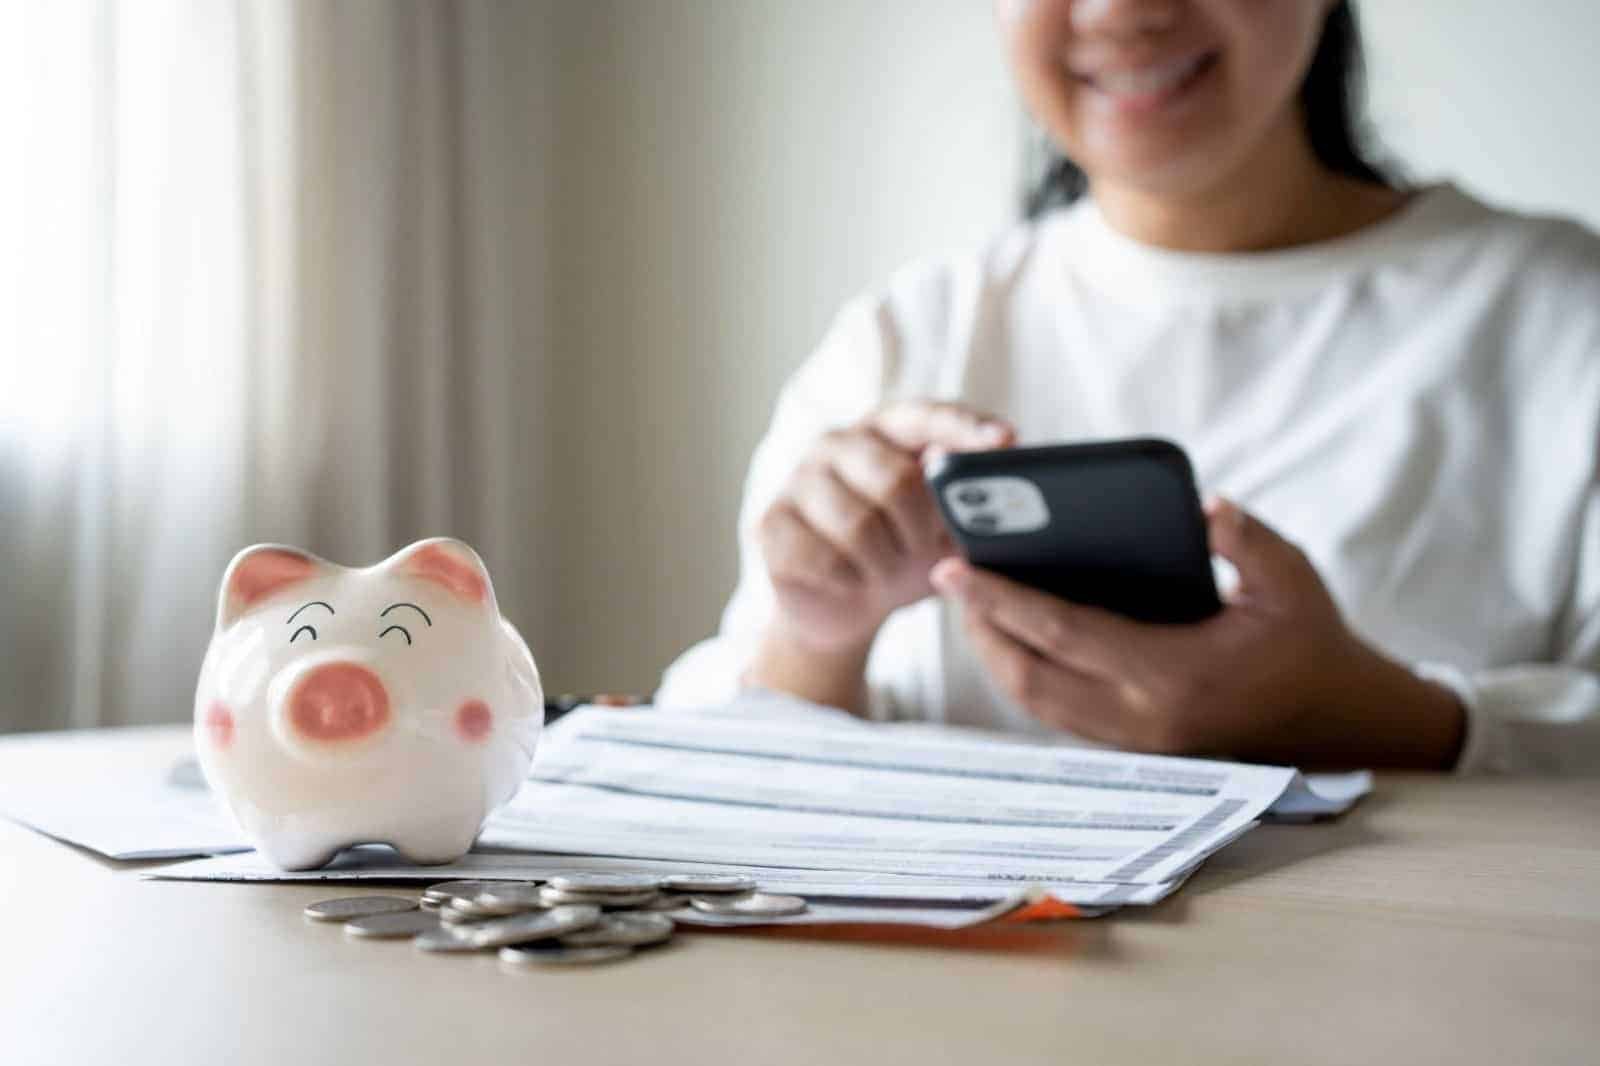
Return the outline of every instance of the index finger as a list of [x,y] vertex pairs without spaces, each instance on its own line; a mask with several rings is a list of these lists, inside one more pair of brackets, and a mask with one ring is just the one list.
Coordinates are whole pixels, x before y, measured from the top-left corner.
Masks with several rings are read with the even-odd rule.
[[1010,423],[996,417],[956,403],[916,400],[896,402],[884,408],[871,419],[874,428],[898,447],[918,453],[931,445],[954,450],[978,450],[1004,447],[1014,442],[1016,434]]

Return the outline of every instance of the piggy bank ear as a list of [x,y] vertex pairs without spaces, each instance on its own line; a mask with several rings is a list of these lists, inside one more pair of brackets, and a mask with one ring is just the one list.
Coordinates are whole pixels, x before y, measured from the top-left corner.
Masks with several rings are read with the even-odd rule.
[[225,572],[218,600],[216,628],[220,631],[257,606],[295,585],[317,576],[324,564],[316,557],[300,550],[278,545],[257,545],[246,549],[236,555]]
[[385,567],[406,576],[428,582],[446,591],[458,600],[469,605],[482,605],[497,609],[487,570],[481,559],[473,549],[463,542],[452,538],[434,538],[417,542],[402,550],[385,562]]

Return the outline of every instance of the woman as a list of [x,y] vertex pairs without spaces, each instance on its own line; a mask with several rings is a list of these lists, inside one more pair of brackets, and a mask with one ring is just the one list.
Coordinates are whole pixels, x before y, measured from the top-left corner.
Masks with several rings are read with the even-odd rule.
[[[773,689],[880,718],[913,717],[1070,737],[1139,750],[1291,762],[1515,771],[1600,769],[1600,242],[1576,225],[1498,212],[1447,186],[1409,192],[1389,186],[1355,149],[1349,100],[1357,37],[1348,4],[1314,0],[1000,0],[998,15],[1025,102],[1070,163],[1055,174],[1073,204],[1005,234],[974,257],[910,268],[844,310],[824,343],[788,384],[751,469],[742,521],[743,574],[718,636],[688,651],[667,673],[659,699],[666,704],[726,701],[744,687]],[[1240,575],[1223,613],[1200,625],[1157,628],[1051,598],[953,559],[919,474],[924,451],[1157,434],[1184,445],[1207,489],[1210,544]]]

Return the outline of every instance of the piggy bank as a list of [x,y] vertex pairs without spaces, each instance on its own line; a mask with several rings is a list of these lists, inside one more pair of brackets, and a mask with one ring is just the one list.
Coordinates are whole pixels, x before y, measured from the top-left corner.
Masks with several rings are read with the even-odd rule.
[[473,550],[458,540],[439,538],[418,542],[371,568],[348,569],[294,548],[264,544],[236,555],[222,579],[212,639],[198,679],[194,729],[198,759],[212,787],[262,854],[284,870],[324,866],[342,847],[365,842],[386,842],[415,863],[450,862],[467,852],[488,814],[511,798],[527,774],[543,720],[543,694],[533,657],[515,628],[501,616],[485,566]]

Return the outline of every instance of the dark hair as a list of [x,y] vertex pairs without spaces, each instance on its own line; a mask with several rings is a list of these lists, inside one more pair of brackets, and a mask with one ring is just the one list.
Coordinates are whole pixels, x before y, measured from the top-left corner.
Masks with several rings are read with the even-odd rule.
[[[1389,184],[1388,178],[1362,154],[1359,128],[1364,86],[1364,71],[1359,27],[1350,0],[1341,0],[1332,7],[1324,23],[1320,40],[1300,89],[1299,100],[1311,147],[1318,160],[1336,173],[1377,184]],[[1026,217],[1035,218],[1049,209],[1074,202],[1088,190],[1088,176],[1068,158],[1051,149],[1036,183],[1025,193],[1023,206]]]

